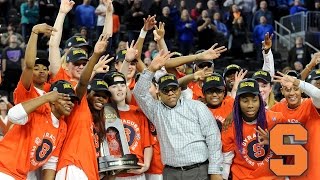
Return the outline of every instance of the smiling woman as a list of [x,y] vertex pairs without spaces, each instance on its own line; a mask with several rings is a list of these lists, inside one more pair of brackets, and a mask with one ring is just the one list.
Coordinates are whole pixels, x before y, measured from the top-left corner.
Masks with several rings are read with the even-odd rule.
[[111,94],[111,101],[116,105],[120,119],[121,119],[125,130],[127,139],[131,154],[135,154],[139,159],[139,163],[143,163],[142,167],[137,170],[129,170],[128,173],[118,175],[116,179],[125,179],[129,176],[138,180],[144,180],[145,178],[144,172],[149,169],[152,156],[152,150],[150,137],[149,124],[147,119],[143,113],[135,106],[126,104],[125,100],[128,88],[126,84],[126,79],[124,74],[117,72],[113,71],[107,73],[104,77],[105,82],[109,85],[108,89]]

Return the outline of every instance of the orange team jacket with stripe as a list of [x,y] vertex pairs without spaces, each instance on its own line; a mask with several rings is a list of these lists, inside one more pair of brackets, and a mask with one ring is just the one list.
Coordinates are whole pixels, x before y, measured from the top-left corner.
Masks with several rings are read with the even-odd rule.
[[149,174],[161,174],[163,173],[164,165],[162,164],[161,157],[160,144],[157,138],[157,132],[154,125],[149,121],[149,125],[151,137],[151,141],[153,145],[153,153],[152,160],[150,164],[150,167],[146,173]]
[[[313,104],[311,98],[303,99],[301,105],[295,109],[289,109],[285,100],[278,103],[271,108],[272,110],[280,112],[284,115],[286,120],[290,123],[301,123],[308,131],[308,140],[305,146],[308,151],[309,155],[308,159],[309,169],[300,177],[290,177],[290,179],[300,178],[302,179],[311,178],[320,177],[319,169],[314,170],[320,166],[320,159],[319,161],[320,156],[318,155],[320,151],[319,141],[316,140],[319,139],[319,129],[316,130],[315,128],[320,127],[319,120],[320,120],[320,116],[319,112]],[[289,156],[286,163],[293,164],[293,157]]]
[[[127,139],[130,151],[131,154],[135,154],[139,160],[140,164],[144,162],[144,149],[151,146],[150,135],[149,127],[147,118],[146,117],[138,108],[138,107],[130,105],[130,110],[128,111],[119,111],[119,115],[124,127],[126,138]],[[123,174],[117,175],[120,177],[134,176],[136,174],[132,174],[126,173],[128,174]]]
[[[273,173],[269,168],[269,160],[275,156],[270,150],[268,146],[264,145],[259,145],[257,140],[255,128],[256,128],[256,124],[250,124],[243,121],[243,130],[242,155],[238,148],[236,142],[236,134],[234,121],[231,126],[225,131],[221,132],[222,138],[222,149],[223,153],[230,152],[234,152],[235,155],[232,162],[231,168],[232,176],[233,180],[254,180],[258,179],[260,180],[264,180],[285,179],[282,177],[276,177]],[[269,131],[275,124],[284,122],[284,116],[280,113],[270,111],[266,110],[266,118]]]
[[0,143],[0,171],[13,177],[18,180],[23,180],[27,178],[28,171],[29,172],[37,169],[47,162],[50,157],[53,156],[59,157],[60,151],[67,132],[67,126],[63,118],[60,118],[59,123],[59,127],[55,128],[52,123],[51,110],[45,107],[42,112],[33,112],[28,115],[28,122],[24,125],[14,125],[12,129],[7,133],[5,137]]
[[[75,104],[73,110],[69,116],[65,118],[68,126],[68,130],[65,141],[59,159],[57,170],[58,171],[62,168],[70,165],[74,165],[83,170],[87,176],[89,180],[94,180],[99,179],[98,171],[97,156],[96,150],[99,146],[99,143],[97,137],[94,133],[94,125],[92,117],[85,94],[81,100],[79,104]],[[75,87],[77,82],[73,81],[70,82],[71,78],[69,77],[64,69],[60,68],[60,69],[56,76],[49,81],[52,83],[59,80],[67,80]]]
[[212,113],[215,119],[219,121],[223,124],[226,118],[227,117],[231,114],[233,109],[234,99],[230,96],[226,96],[222,103],[219,107],[215,109],[209,108],[209,109]]

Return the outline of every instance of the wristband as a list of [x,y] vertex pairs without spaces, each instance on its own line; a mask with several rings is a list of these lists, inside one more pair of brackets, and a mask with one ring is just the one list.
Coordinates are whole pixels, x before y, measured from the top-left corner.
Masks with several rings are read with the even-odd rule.
[[139,37],[141,38],[145,38],[147,33],[147,31],[145,31],[142,29],[141,29]]
[[312,71],[313,70],[309,68],[309,63],[307,66],[306,64],[306,68],[308,71]]

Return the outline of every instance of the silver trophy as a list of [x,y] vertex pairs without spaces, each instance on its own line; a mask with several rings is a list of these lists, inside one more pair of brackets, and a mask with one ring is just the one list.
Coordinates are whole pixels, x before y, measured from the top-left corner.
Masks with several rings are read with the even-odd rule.
[[105,121],[107,130],[106,137],[102,143],[101,141],[100,148],[100,156],[98,161],[99,165],[99,173],[109,172],[113,175],[120,172],[124,170],[142,168],[138,164],[138,159],[135,154],[130,154],[129,146],[128,145],[124,128],[121,120],[118,118],[117,113],[111,105],[106,105],[104,108]]

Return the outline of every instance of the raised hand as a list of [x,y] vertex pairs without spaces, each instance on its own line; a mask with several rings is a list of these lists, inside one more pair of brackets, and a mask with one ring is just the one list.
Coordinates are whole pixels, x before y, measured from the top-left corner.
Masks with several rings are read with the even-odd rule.
[[245,70],[245,72],[242,68],[240,71],[235,73],[235,79],[233,87],[236,88],[237,88],[241,80],[242,81],[243,80],[248,71],[249,70]]
[[158,53],[158,54],[152,61],[148,68],[151,72],[155,72],[160,69],[164,66],[167,60],[169,60],[174,53],[166,52],[165,53],[163,49]]
[[259,125],[257,130],[256,128],[255,130],[258,134],[258,139],[259,145],[269,145],[269,134],[268,129],[263,130]]
[[157,21],[155,20],[156,16],[157,15],[150,16],[149,14],[147,18],[148,19],[143,18],[144,22],[143,30],[145,31],[149,31],[150,30],[156,25]]
[[279,82],[282,86],[290,88],[294,85],[298,84],[294,82],[298,81],[298,82],[300,81],[295,78],[291,76],[287,75],[284,74],[278,71],[277,73],[281,75],[279,76],[273,76],[274,80],[272,81],[277,82]]
[[164,30],[165,24],[165,23],[160,22],[159,25],[159,27],[155,26],[157,25],[154,26],[155,30],[153,32],[154,36],[154,40],[158,42],[159,41],[164,38],[165,32],[165,28]]
[[264,40],[263,42],[262,40],[262,46],[264,50],[268,50],[271,49],[272,45],[272,42],[273,34],[270,35],[268,31],[265,35]]
[[113,7],[112,0],[103,0],[104,5],[107,7],[107,12],[109,13],[113,13]]
[[315,66],[320,63],[320,52],[318,52],[314,54],[309,64],[313,64],[311,65]]
[[109,36],[105,34],[101,34],[97,43],[95,44],[94,51],[95,54],[102,55],[106,50],[108,43],[108,41],[107,41],[109,37]]
[[51,26],[46,24],[47,23],[41,23],[43,24],[38,24],[33,27],[32,30],[34,33],[41,34],[45,34],[47,36],[53,35],[52,32],[56,32],[57,30]]
[[114,59],[114,57],[109,58],[109,55],[103,55],[105,56],[101,56],[98,62],[94,67],[94,70],[92,70],[96,73],[106,73],[108,72],[110,67],[109,67],[108,63]]
[[68,0],[61,0],[61,2],[59,12],[67,14],[73,7],[75,3],[75,2],[71,0],[72,1]]
[[205,51],[199,54],[201,56],[197,59],[202,60],[212,60],[216,59],[220,57],[221,53],[225,52],[228,49],[224,47],[226,46],[220,46],[222,47],[214,48],[219,44],[215,43],[212,47]]
[[128,41],[126,45],[127,47],[127,51],[125,56],[125,60],[128,62],[130,62],[136,59],[137,53],[138,55],[138,50],[137,50],[135,45],[134,44],[134,39],[131,43],[130,48],[129,45]]
[[206,67],[204,68],[199,70],[194,73],[194,79],[198,81],[200,80],[202,81],[207,77],[208,77],[212,74],[211,69],[210,71],[208,67]]

